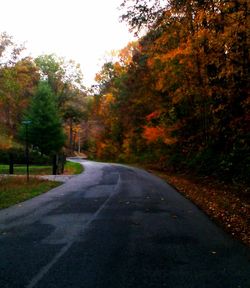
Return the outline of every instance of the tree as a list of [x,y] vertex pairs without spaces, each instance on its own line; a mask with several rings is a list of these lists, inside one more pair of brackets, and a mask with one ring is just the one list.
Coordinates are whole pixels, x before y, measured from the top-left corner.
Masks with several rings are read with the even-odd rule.
[[[28,139],[29,143],[33,145],[33,147],[39,150],[42,154],[51,155],[56,153],[60,151],[64,144],[65,140],[65,136],[63,132],[61,120],[59,116],[55,98],[47,81],[41,81],[38,86],[37,91],[25,116],[25,119],[32,121],[28,128]],[[22,125],[20,133],[23,140],[25,137],[25,125]]]
[[68,138],[68,145],[70,149],[73,149],[73,134],[74,126],[78,125],[78,124],[83,120],[86,108],[85,107],[85,101],[86,95],[85,88],[82,83],[82,74],[79,63],[78,65],[72,60],[67,61],[62,58],[60,58],[53,54],[49,55],[42,55],[36,58],[35,61],[40,71],[42,78],[47,80],[50,87],[51,87],[55,100],[64,123],[64,127]]
[[71,100],[72,90],[86,90],[82,83],[83,76],[81,70],[80,65],[75,63],[73,60],[66,61],[64,58],[57,57],[54,53],[49,55],[42,55],[36,58],[35,62],[39,69],[43,80],[47,80],[57,100],[59,107],[63,107],[64,104],[69,100]]
[[150,1],[144,0],[123,0],[122,4],[120,6],[124,12],[122,16],[121,17],[122,20],[127,22],[132,30],[136,31],[136,33],[143,29],[144,28],[150,29],[161,17],[164,13],[164,6],[161,0],[148,0]]
[[[12,37],[5,33],[6,32],[0,34],[0,68],[4,67],[11,66],[17,62],[20,58],[20,55],[24,48],[22,45],[18,45],[14,43]],[[0,72],[0,76],[1,78],[1,74]]]
[[24,58],[11,67],[5,67],[1,69],[0,86],[0,107],[1,111],[0,120],[5,127],[15,135],[18,123],[20,123],[23,112],[27,107],[32,97],[37,86],[39,80],[39,76],[37,68],[31,58]]
[[15,139],[17,130],[18,123],[20,123],[23,112],[27,107],[34,90],[38,83],[39,75],[33,61],[30,57],[22,58],[22,52],[24,47],[15,43],[12,38],[12,37],[5,33],[0,33],[0,123],[1,137],[3,139],[3,147],[10,145],[6,143],[15,143]]
[[128,47],[121,51],[119,61],[105,64],[97,77],[100,95],[95,99],[93,116],[102,124],[103,128],[97,136],[96,147],[100,146],[105,155],[117,159],[119,154],[128,158],[137,154],[142,159],[156,162],[163,167],[169,167],[195,170],[203,173],[220,175],[232,179],[249,179],[249,108],[249,71],[248,18],[249,5],[246,0],[217,1],[213,0],[192,1],[188,0],[171,0],[167,1],[153,0],[123,0],[124,13],[121,18],[127,22],[132,30],[143,31],[145,35],[140,38],[136,47]]

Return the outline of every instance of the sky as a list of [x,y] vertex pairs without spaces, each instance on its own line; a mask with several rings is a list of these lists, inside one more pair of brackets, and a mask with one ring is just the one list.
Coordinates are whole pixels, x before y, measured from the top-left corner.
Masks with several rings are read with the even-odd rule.
[[60,57],[73,60],[80,64],[84,75],[84,83],[87,87],[94,83],[94,79],[95,75],[100,69],[105,60],[105,55],[112,50],[118,50],[124,48],[128,42],[134,39],[133,34],[129,33],[128,28],[125,23],[119,23],[120,12],[117,8],[123,0],[1,0],[0,32],[4,32],[13,37],[14,42],[21,43],[25,42],[27,53],[33,57],[43,54],[49,54],[53,53]]

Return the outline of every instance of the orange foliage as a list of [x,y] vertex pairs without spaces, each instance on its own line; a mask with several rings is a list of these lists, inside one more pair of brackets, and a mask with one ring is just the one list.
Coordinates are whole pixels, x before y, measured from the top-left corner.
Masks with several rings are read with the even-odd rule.
[[163,128],[158,126],[159,127],[150,127],[144,126],[143,137],[150,143],[155,142],[160,139],[163,139],[165,135],[164,130]]
[[164,128],[159,126],[155,127],[150,127],[144,126],[143,136],[147,141],[149,143],[154,143],[160,140],[167,145],[171,145],[177,142],[177,139],[171,136],[171,132],[175,130],[177,128],[175,127],[171,127],[167,129]]

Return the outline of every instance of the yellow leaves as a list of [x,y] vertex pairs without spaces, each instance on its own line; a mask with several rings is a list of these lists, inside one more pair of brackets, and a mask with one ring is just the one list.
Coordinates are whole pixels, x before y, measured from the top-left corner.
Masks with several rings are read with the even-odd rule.
[[11,136],[7,136],[7,135],[2,133],[2,132],[1,130],[0,139],[0,149],[2,150],[6,150],[12,147],[13,147],[13,137]]
[[172,98],[172,103],[174,104],[178,104],[183,98],[185,94],[185,93],[182,88],[178,88],[175,92]]
[[177,138],[171,137],[164,137],[163,142],[168,145],[172,145],[176,143],[177,143]]
[[122,147],[124,152],[126,156],[129,156],[131,152],[130,149],[131,139],[127,137],[126,137],[123,142],[123,143]]
[[109,104],[110,103],[114,101],[114,97],[112,93],[108,93],[104,95],[105,103]]
[[[155,53],[154,57],[149,57],[147,61],[147,65],[154,76],[155,77],[154,88],[156,91],[163,92],[168,91],[170,97],[172,93],[178,94],[174,102],[177,103],[182,97],[178,91],[176,93],[175,91],[185,79],[185,77],[190,77],[190,73],[189,69],[193,70],[194,66],[194,62],[191,56],[191,49],[188,45],[184,44],[179,47],[175,49],[170,50],[165,53]],[[185,95],[185,93],[182,94]]]
[[178,47],[178,48],[170,50],[169,52],[165,54],[161,57],[161,61],[166,62],[174,58],[176,58],[184,55],[188,55],[189,53],[189,51],[184,48],[186,47]]
[[96,154],[98,158],[108,158],[110,159],[118,155],[119,149],[117,145],[113,142],[109,140],[110,141],[106,141],[104,140],[103,142],[99,141],[97,144],[96,150]]
[[202,28],[198,30],[196,34],[196,37],[199,42],[205,41],[203,40],[206,39],[210,36],[207,29]]
[[108,94],[102,95],[99,105],[98,109],[98,113],[100,116],[104,116],[105,117],[109,115],[110,113],[110,104],[113,103],[114,103],[115,99],[112,93],[106,93]]
[[100,81],[101,83],[102,77],[101,73],[96,73],[95,77],[95,81],[99,83]]
[[138,42],[130,42],[126,47],[121,50],[120,49],[119,55],[120,61],[123,65],[127,66],[128,65],[132,62],[133,57],[135,53],[139,48],[139,46]]
[[157,91],[163,91],[165,86],[165,78],[161,77],[160,76],[157,80],[155,88]]
[[183,62],[186,56],[190,55],[190,48],[185,45],[183,45],[174,49],[169,50],[168,52],[154,55],[154,57],[148,59],[147,62],[147,63],[150,68],[154,68],[155,64],[156,66],[157,61],[160,61],[160,63],[165,64],[170,61],[174,59],[176,59]]
[[215,113],[217,113],[224,110],[225,109],[225,105],[219,104],[217,108],[214,108],[212,112]]

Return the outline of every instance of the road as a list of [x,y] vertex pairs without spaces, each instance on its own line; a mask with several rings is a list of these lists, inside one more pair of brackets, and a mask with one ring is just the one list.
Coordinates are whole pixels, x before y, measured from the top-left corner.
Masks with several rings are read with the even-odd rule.
[[195,206],[163,181],[151,174],[145,171],[121,165],[84,161],[85,172],[71,179],[63,185],[33,199],[0,211],[0,288],[12,287],[65,288],[73,287],[80,288],[146,288],[151,287],[190,288],[250,288],[250,250],[226,234]]

